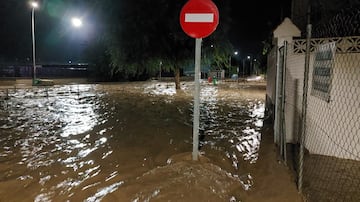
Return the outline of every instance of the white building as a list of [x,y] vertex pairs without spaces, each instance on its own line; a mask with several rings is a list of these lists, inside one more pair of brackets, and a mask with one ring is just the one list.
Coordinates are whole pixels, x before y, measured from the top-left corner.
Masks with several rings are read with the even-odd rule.
[[[305,140],[305,147],[310,153],[360,161],[360,36],[350,36],[352,37],[332,38],[323,38],[311,39],[311,53],[310,58],[307,102],[306,111],[307,109]],[[275,142],[280,145],[282,140],[287,143],[298,143],[301,133],[303,92],[306,40],[293,38],[300,36],[300,31],[291,23],[290,19],[285,19],[282,24],[278,26],[274,32],[274,38],[275,46],[268,57],[267,84],[267,108],[270,113],[277,114],[275,122]],[[315,52],[324,44],[328,44],[328,47],[321,51]],[[325,58],[320,57],[320,52],[328,54],[329,58]],[[277,112],[283,112],[283,116],[280,120]],[[283,47],[286,41],[288,46]],[[332,50],[331,43],[335,44]],[[283,76],[284,80],[279,81]]]

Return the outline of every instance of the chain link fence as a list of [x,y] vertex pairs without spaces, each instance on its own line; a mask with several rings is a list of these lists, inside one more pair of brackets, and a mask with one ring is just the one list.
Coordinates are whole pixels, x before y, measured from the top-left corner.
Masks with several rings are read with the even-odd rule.
[[[360,201],[360,25],[360,11],[358,7],[344,9],[328,21],[310,27],[312,37],[308,39],[296,39],[286,46],[287,52],[283,59],[286,63],[283,70],[285,86],[276,89],[284,93],[285,98],[283,102],[279,101],[280,105],[284,104],[284,109],[280,115],[284,117],[278,127],[280,139],[284,136],[289,144],[285,144],[287,148],[287,154],[283,155],[284,151],[280,148],[280,154],[296,172],[299,188],[307,201],[342,201],[351,202]],[[306,60],[308,55],[308,69]],[[284,95],[280,94],[280,98]]]
[[302,180],[302,186],[304,197],[310,201],[360,201],[360,78],[360,11],[358,7],[344,9],[328,21],[314,26],[310,47],[310,62],[308,76],[308,90],[306,112],[306,121],[303,129],[305,133],[301,143],[305,149],[304,158],[299,163],[304,171],[299,176]]
[[[313,25],[309,24],[307,38],[296,38],[291,40],[285,39],[283,44],[275,46],[268,58],[267,111],[274,111],[275,116],[274,129],[274,141],[279,149],[279,155],[285,163],[293,170],[296,176],[299,191],[303,194],[306,201],[314,202],[329,201],[337,201],[356,202],[360,201],[360,7],[349,7],[342,10],[331,18]],[[283,28],[290,25],[286,23],[278,27]]]

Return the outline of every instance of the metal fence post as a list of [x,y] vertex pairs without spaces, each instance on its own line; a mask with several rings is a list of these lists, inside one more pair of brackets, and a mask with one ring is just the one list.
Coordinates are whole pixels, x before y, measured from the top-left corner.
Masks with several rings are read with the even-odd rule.
[[284,41],[283,57],[282,77],[282,85],[281,90],[282,88],[281,97],[281,121],[280,130],[282,137],[282,149],[283,159],[286,166],[287,160],[287,153],[286,144],[287,144],[286,140],[285,113],[285,101],[286,97],[285,96],[286,78],[286,66],[287,54],[288,42],[286,41]]
[[[280,59],[281,55],[279,54],[280,50],[279,52],[280,49],[276,49],[277,54],[276,58],[277,56],[276,62],[277,60],[276,69],[276,73],[275,92],[275,112],[274,131],[274,142],[275,144],[279,144],[280,138],[280,132],[279,128],[280,122],[280,108],[279,110],[280,105],[280,101],[281,91],[280,92],[281,84],[281,78],[282,72],[281,74]],[[281,147],[281,144],[280,145]],[[281,152],[281,149],[280,150]]]
[[300,137],[300,141],[299,162],[299,168],[298,185],[298,189],[301,194],[302,192],[303,178],[303,174],[304,154],[304,149],[306,130],[306,125],[307,105],[308,84],[309,76],[309,69],[310,53],[311,39],[311,35],[312,25],[309,23],[307,26],[307,33],[306,52],[305,59],[304,80],[303,91],[302,112],[302,132]]

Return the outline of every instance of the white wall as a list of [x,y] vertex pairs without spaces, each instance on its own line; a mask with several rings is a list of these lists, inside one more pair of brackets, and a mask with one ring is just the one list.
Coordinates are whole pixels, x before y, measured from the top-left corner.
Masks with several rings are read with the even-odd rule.
[[293,54],[293,44],[288,44],[288,54],[286,62],[285,85],[285,121],[286,141],[289,143],[297,143],[301,134],[301,117],[302,109],[303,87],[304,74],[305,60],[305,54]]
[[271,51],[268,56],[267,67],[267,72],[266,76],[267,82],[266,93],[268,98],[271,99],[273,105],[274,104],[275,104],[276,80],[276,76],[277,60],[277,47],[274,47]]
[[[340,53],[335,55],[335,63],[333,75],[332,86],[330,93],[330,102],[327,102],[317,97],[310,94],[308,96],[307,127],[305,143],[305,147],[312,153],[333,156],[348,159],[360,160],[360,80],[360,53]],[[311,64],[310,69],[310,79],[312,79],[313,67]],[[310,80],[309,85],[309,89],[313,88]]]
[[[335,56],[335,63],[333,71],[332,88],[330,93],[331,99],[330,103],[311,94],[313,66],[314,58],[312,53],[310,59],[309,82],[308,99],[305,146],[311,153],[333,156],[348,159],[360,160],[360,53],[337,53]],[[285,93],[286,97],[285,110],[285,120],[286,138],[287,142],[296,143],[301,132],[301,120],[302,106],[305,53],[294,54],[293,45],[289,44],[288,54],[286,62],[286,86]]]

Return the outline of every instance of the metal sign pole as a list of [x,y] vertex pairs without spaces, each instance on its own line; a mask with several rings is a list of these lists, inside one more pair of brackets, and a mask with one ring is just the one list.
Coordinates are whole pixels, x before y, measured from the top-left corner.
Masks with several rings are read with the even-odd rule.
[[200,101],[200,77],[201,71],[200,73],[201,55],[201,48],[202,38],[196,38],[195,55],[195,66],[194,79],[195,85],[194,100],[193,121],[193,147],[192,158],[194,161],[198,160],[199,152],[199,148],[198,150],[199,144],[199,131],[200,107],[199,109]]
[[33,6],[32,11],[31,19],[32,27],[32,44],[33,60],[33,84],[35,84],[36,76],[36,60],[35,56],[36,58],[35,49],[35,26],[34,17],[35,9]]

